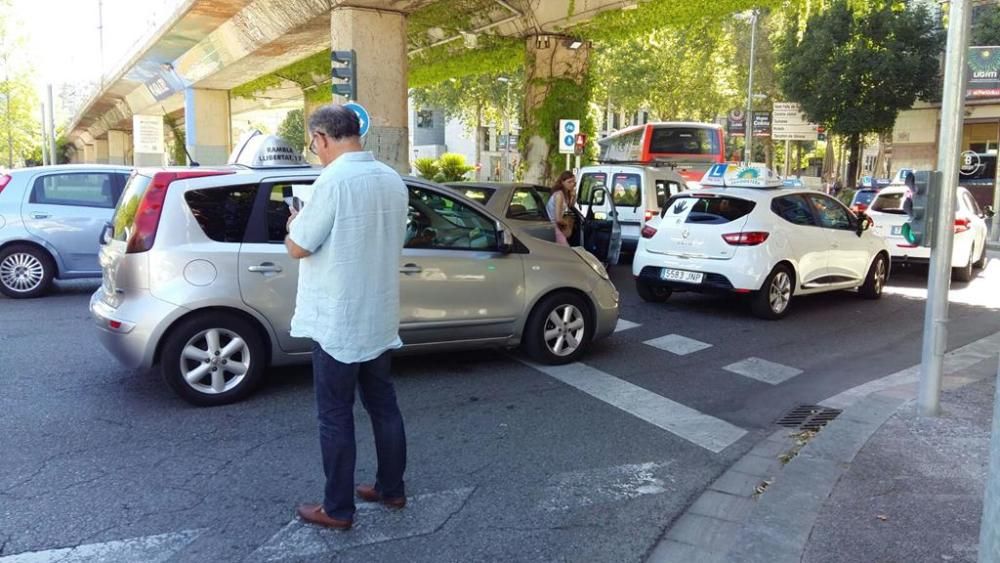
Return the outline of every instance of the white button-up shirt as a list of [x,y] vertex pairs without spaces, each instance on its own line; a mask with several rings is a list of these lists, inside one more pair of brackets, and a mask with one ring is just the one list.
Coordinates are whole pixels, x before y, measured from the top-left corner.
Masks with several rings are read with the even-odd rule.
[[291,225],[289,235],[292,241],[312,254],[300,261],[296,307],[291,323],[291,336],[311,338],[336,360],[343,363],[358,363],[372,360],[388,350],[403,346],[398,334],[400,305],[399,290],[399,265],[405,238],[408,207],[408,191],[400,176],[391,168],[375,160],[371,152],[347,152],[327,166],[315,182],[313,194]]

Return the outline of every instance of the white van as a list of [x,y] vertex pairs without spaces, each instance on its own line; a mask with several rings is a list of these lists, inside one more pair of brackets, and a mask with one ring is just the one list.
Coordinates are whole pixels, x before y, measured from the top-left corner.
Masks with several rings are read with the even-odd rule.
[[659,214],[661,208],[670,197],[687,189],[684,179],[678,172],[668,166],[633,164],[598,164],[581,168],[577,176],[578,191],[577,202],[580,206],[592,204],[596,213],[611,214],[611,205],[599,192],[597,201],[591,202],[591,194],[597,188],[604,188],[612,192],[621,229],[622,254],[634,254],[642,228],[648,220]]

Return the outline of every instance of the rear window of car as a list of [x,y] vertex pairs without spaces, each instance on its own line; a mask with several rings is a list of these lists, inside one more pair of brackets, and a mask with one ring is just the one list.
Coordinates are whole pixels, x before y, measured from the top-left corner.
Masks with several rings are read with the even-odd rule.
[[612,185],[613,195],[616,207],[627,207],[632,208],[641,206],[642,200],[641,179],[639,174],[627,173],[615,173],[612,178]]
[[906,199],[906,192],[896,192],[886,193],[882,192],[875,198],[870,208],[874,211],[893,214],[906,214],[904,207],[904,203]]
[[689,196],[681,195],[670,200],[664,208],[663,215],[680,215],[689,209],[685,222],[699,224],[725,224],[746,216],[756,207],[756,202],[733,197],[704,196],[694,195]]
[[112,220],[113,228],[113,240],[127,241],[135,222],[135,218],[139,205],[146,190],[152,182],[152,178],[134,173],[127,183],[117,206]]
[[527,220],[548,221],[544,209],[545,204],[540,195],[530,188],[519,188],[514,191],[507,213],[507,218],[521,220]]
[[242,242],[257,191],[256,186],[239,186],[233,187],[209,188],[189,191],[185,195],[185,199],[192,213],[205,235],[216,242]]
[[649,153],[662,153],[696,155],[714,155],[720,152],[718,138],[714,130],[701,128],[679,127],[654,127],[649,149]]
[[454,189],[469,199],[481,204],[487,203],[495,192],[493,189],[476,187],[474,188],[453,186]]
[[872,202],[872,200],[877,196],[877,191],[873,190],[860,190],[854,195],[853,202],[855,204],[864,204],[866,205]]

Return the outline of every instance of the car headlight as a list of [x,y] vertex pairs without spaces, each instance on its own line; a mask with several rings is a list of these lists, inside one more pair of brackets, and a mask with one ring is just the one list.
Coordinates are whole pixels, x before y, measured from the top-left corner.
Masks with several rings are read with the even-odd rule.
[[602,278],[610,281],[610,278],[604,266],[597,258],[587,251],[578,247],[573,247],[573,249],[582,260],[586,263]]

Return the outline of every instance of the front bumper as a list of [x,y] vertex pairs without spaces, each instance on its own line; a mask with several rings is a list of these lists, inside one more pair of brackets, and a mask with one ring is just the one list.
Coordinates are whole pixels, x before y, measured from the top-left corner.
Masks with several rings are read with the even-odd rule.
[[608,280],[602,280],[602,282],[592,289],[592,293],[595,316],[595,325],[594,340],[605,338],[614,333],[619,319],[620,295],[615,286]]
[[176,318],[181,312],[177,306],[157,299],[144,290],[130,290],[132,294],[117,308],[111,307],[102,300],[103,289],[98,289],[92,296],[90,302],[90,312],[97,329],[98,338],[107,351],[126,368],[135,369],[145,369],[153,366],[157,344],[169,325],[170,318]]

